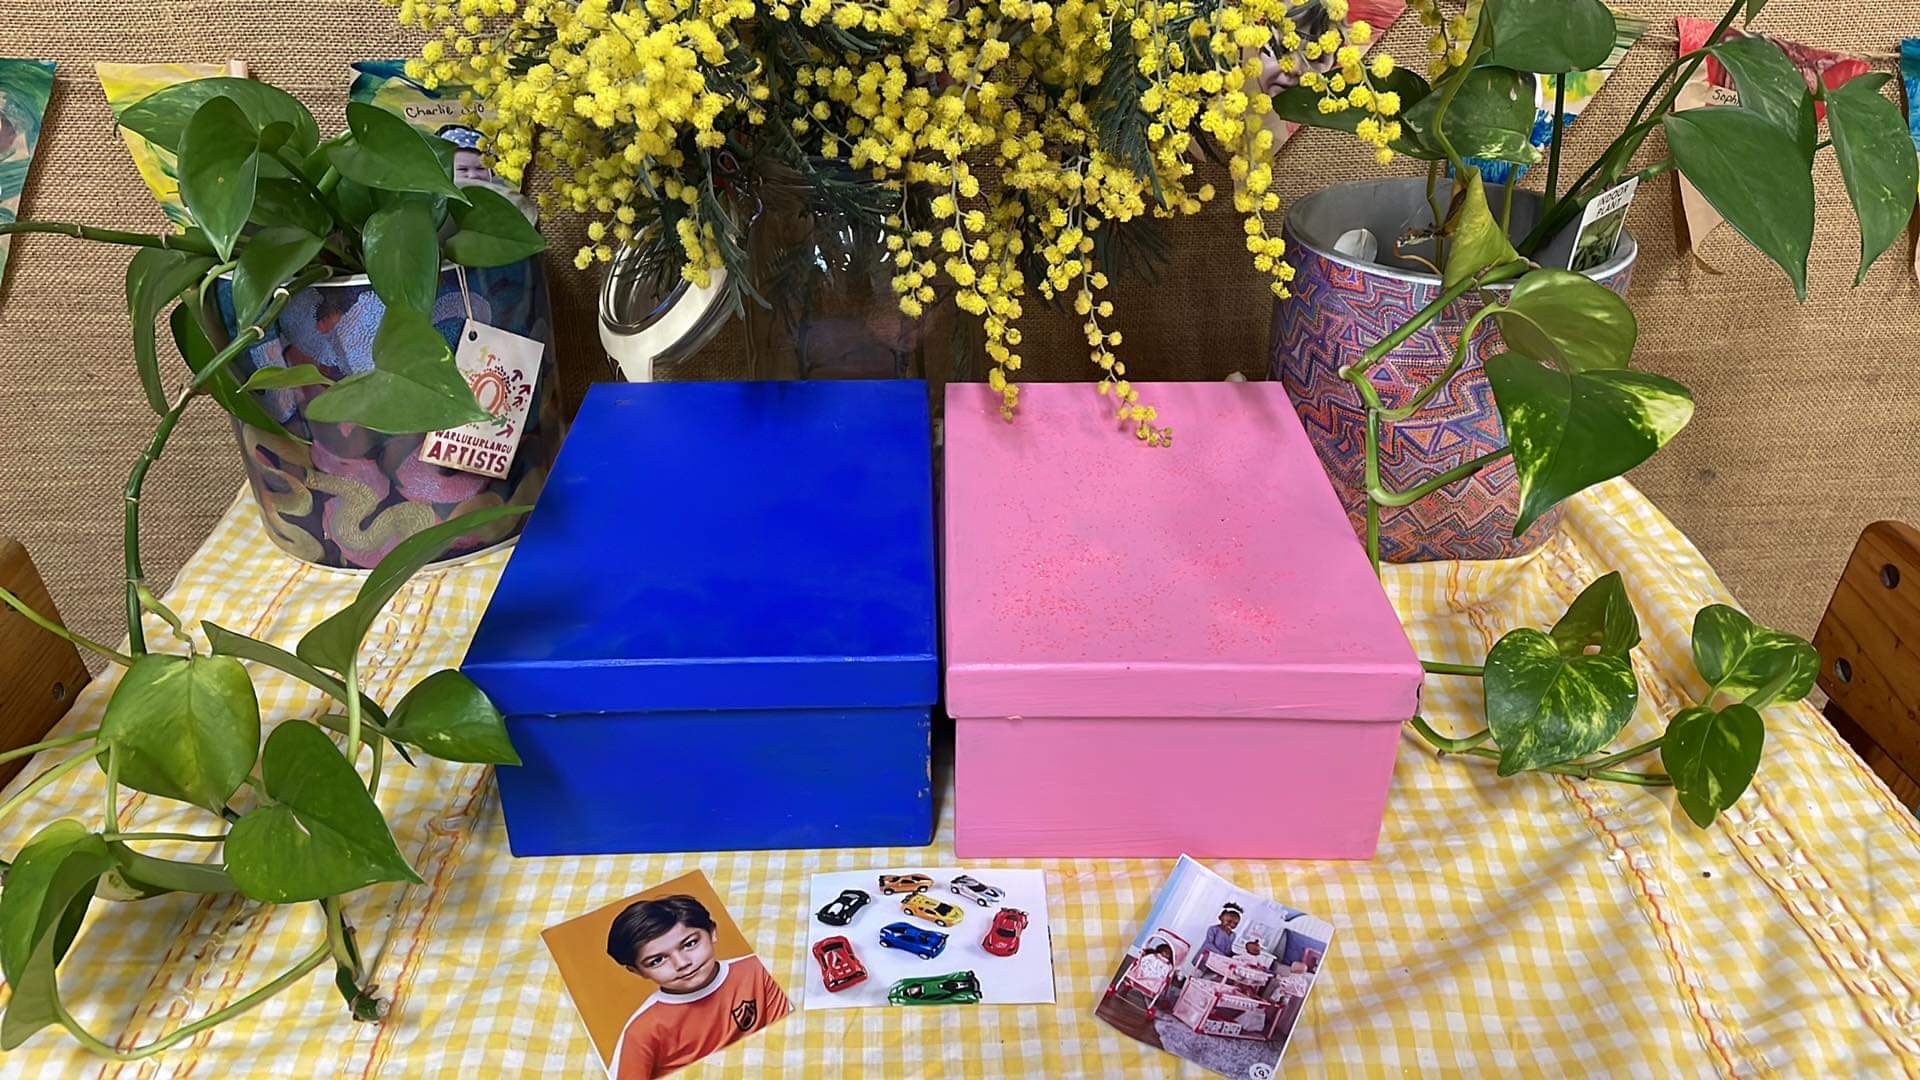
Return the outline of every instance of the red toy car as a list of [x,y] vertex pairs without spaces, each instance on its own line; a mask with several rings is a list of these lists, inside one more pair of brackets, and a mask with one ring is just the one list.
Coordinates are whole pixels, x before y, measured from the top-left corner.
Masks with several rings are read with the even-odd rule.
[[991,954],[1004,957],[1013,955],[1019,950],[1021,933],[1028,924],[1028,915],[1019,909],[1002,908],[996,914],[989,930],[981,943],[984,950]]
[[848,939],[842,935],[821,940],[812,947],[813,954],[820,966],[825,987],[830,992],[836,993],[865,981],[869,974],[854,952]]

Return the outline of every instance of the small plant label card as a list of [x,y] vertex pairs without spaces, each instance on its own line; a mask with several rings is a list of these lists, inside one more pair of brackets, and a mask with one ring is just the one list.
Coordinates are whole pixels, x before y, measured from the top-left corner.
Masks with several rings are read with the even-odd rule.
[[1627,214],[1638,187],[1639,177],[1630,177],[1623,183],[1598,195],[1584,208],[1572,250],[1569,269],[1578,272],[1598,267],[1612,258],[1620,237]]
[[479,404],[495,418],[428,434],[421,447],[420,460],[440,466],[496,478],[507,476],[527,421],[545,344],[468,318],[462,330],[454,360]]

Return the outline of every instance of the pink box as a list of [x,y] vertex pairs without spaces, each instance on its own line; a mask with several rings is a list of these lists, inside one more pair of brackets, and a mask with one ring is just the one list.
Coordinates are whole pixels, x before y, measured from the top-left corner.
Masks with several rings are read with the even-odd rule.
[[1083,384],[1027,385],[1012,424],[998,417],[996,395],[980,385],[949,385],[945,421],[945,575],[946,706],[956,721],[956,850],[965,858],[1070,856],[1369,858],[1375,849],[1401,725],[1416,709],[1422,669],[1279,383],[1173,383],[1141,387],[1178,436],[1170,448],[1148,448],[1117,428],[1110,399]]

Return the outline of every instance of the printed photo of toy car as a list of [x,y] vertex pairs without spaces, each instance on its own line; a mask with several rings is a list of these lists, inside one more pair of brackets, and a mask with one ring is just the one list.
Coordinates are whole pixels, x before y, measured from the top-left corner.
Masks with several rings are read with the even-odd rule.
[[828,925],[844,927],[850,923],[858,912],[871,901],[870,895],[863,890],[855,889],[846,889],[816,913],[819,920]]
[[1021,932],[1028,926],[1028,917],[1025,912],[1011,908],[1004,908],[996,913],[992,924],[981,943],[982,948],[989,953],[997,956],[1006,957],[1016,954],[1020,948]]
[[879,942],[883,947],[900,949],[918,956],[923,959],[931,959],[939,955],[946,947],[948,935],[903,922],[896,922],[883,927],[879,934]]
[[968,875],[958,875],[951,880],[949,887],[950,892],[975,902],[980,906],[985,907],[1004,900],[1006,895],[1005,891],[997,887],[983,883]]
[[868,972],[855,954],[849,940],[842,935],[821,940],[813,946],[812,952],[820,967],[825,988],[833,994],[864,982],[868,977]]
[[980,984],[973,971],[962,971],[945,975],[901,979],[889,989],[888,1002],[893,1005],[979,1004],[983,998]]
[[907,897],[900,903],[903,912],[943,927],[951,927],[962,922],[965,912],[957,906],[924,894],[915,894]]
[[902,875],[883,874],[879,876],[879,891],[884,895],[893,895],[903,893],[924,893],[935,885],[933,879],[924,874],[911,873]]

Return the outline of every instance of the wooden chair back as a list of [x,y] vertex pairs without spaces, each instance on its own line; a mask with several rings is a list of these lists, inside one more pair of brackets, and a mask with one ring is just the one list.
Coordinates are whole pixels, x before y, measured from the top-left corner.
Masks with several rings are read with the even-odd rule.
[[1862,532],[1812,641],[1823,660],[1818,684],[1828,697],[1826,716],[1835,728],[1909,809],[1920,810],[1920,529],[1900,522],[1881,520]]
[[[6,605],[0,603],[0,752],[40,742],[71,706],[90,676],[75,646],[36,625]],[[59,624],[60,618],[39,575],[21,543],[0,538],[0,586],[21,599],[34,610]],[[25,767],[29,758],[0,764],[0,785],[6,784]]]

